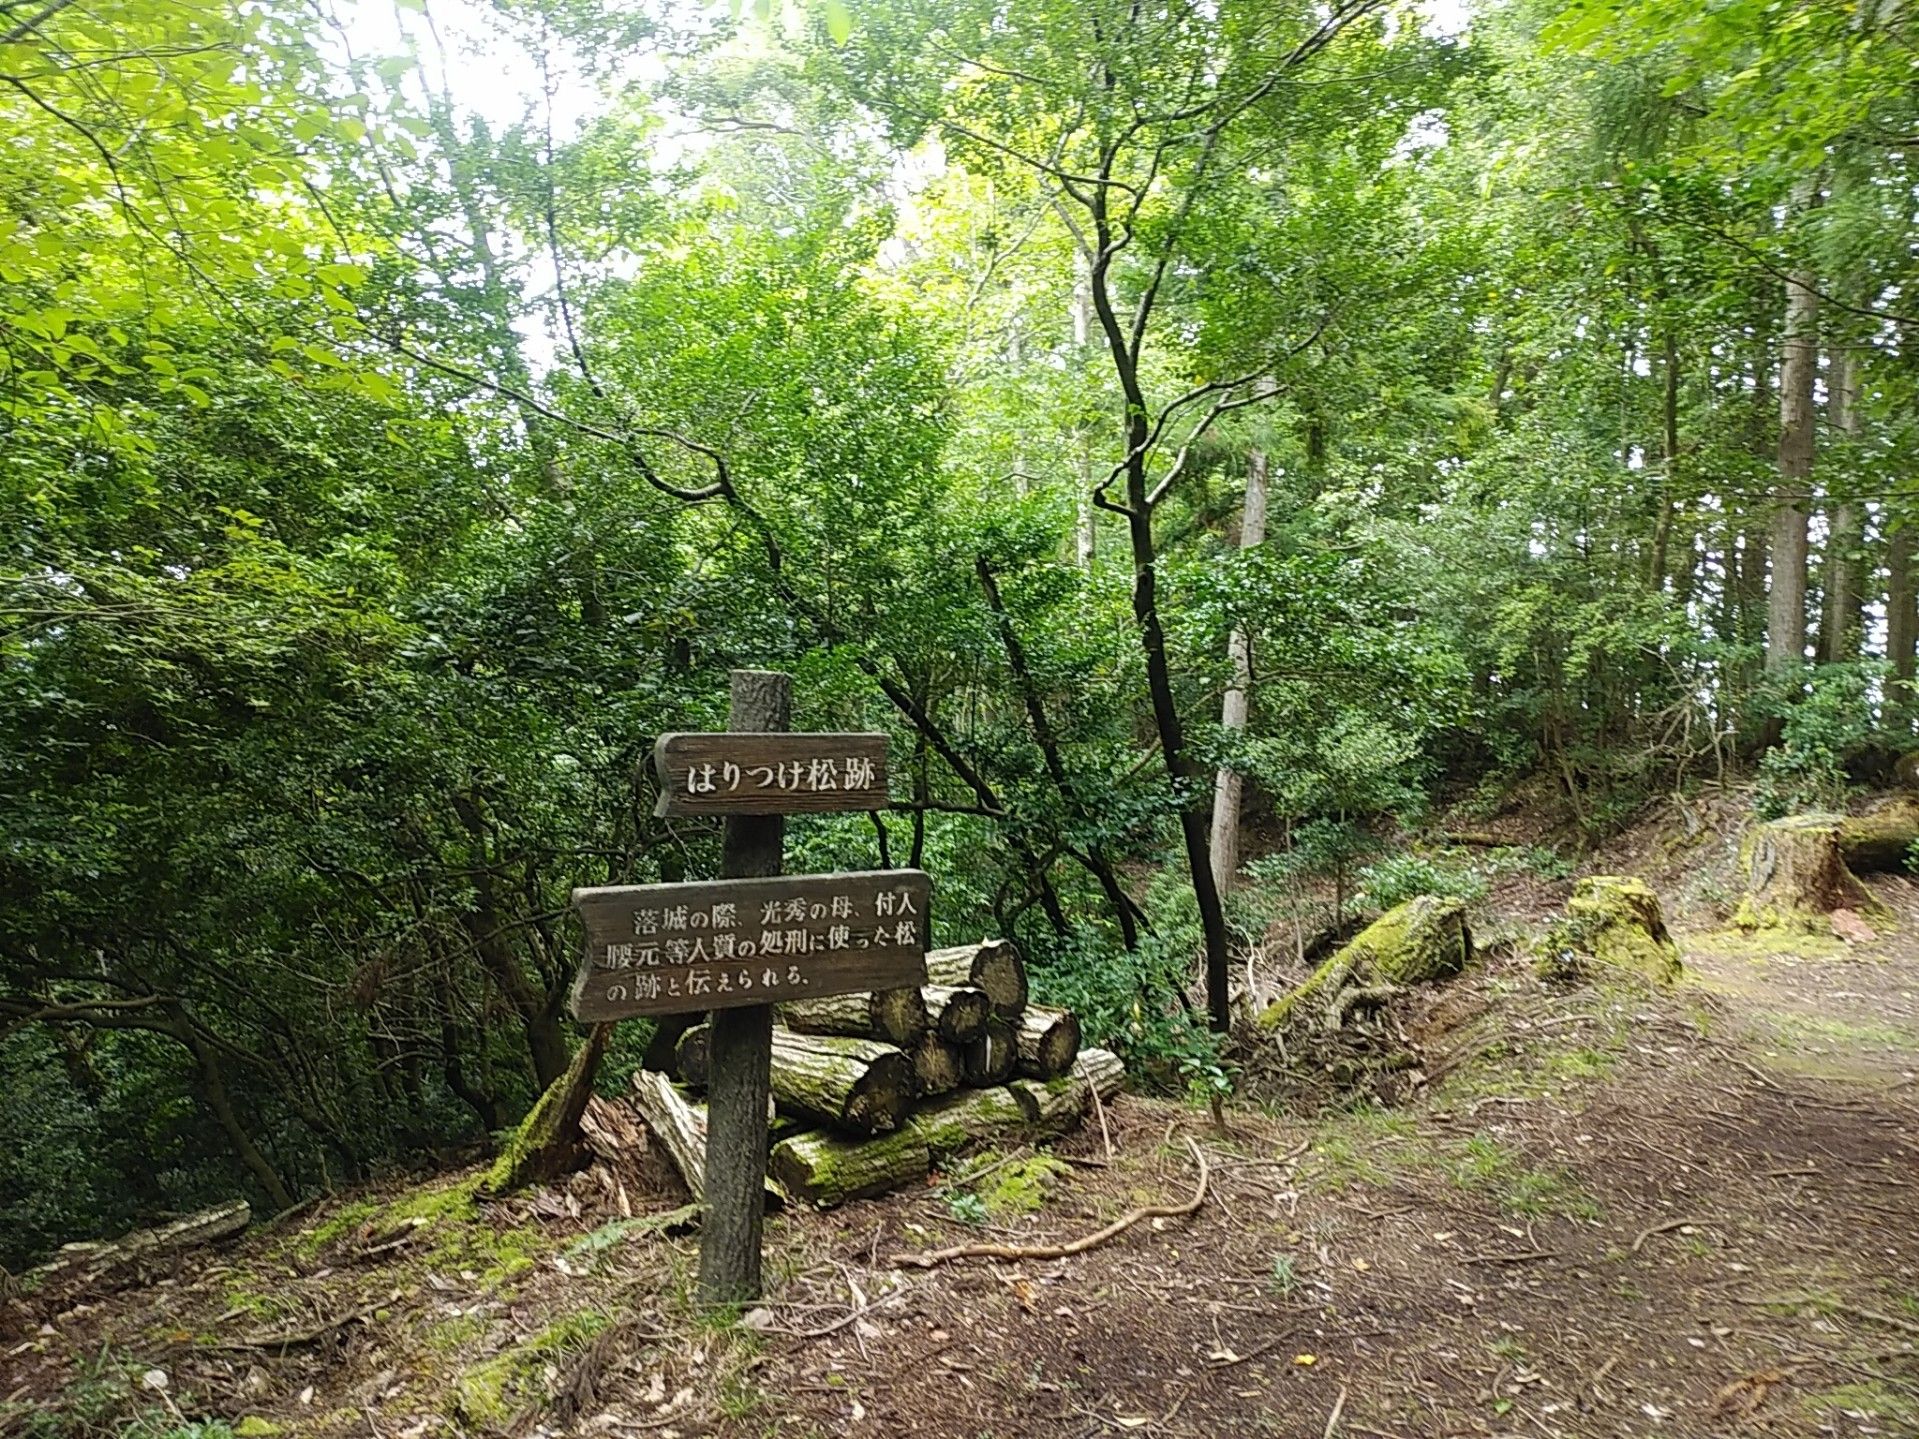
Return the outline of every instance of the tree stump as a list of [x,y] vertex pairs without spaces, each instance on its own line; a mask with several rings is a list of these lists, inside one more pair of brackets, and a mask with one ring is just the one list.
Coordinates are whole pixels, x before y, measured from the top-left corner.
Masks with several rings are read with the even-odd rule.
[[1407,985],[1436,981],[1462,971],[1474,953],[1464,903],[1457,899],[1423,896],[1394,907],[1321,965],[1308,980],[1269,1006],[1258,1018],[1259,1027],[1270,1031],[1288,1025],[1308,1003],[1317,1006],[1327,1029],[1338,1029],[1357,1005],[1346,1003],[1348,989],[1357,990],[1367,1003],[1377,1003]]
[[1805,814],[1755,825],[1742,843],[1741,858],[1747,879],[1747,891],[1732,919],[1735,926],[1746,931],[1781,928],[1824,934],[1830,931],[1830,915],[1838,910],[1881,915],[1885,913],[1846,863],[1841,838],[1848,821],[1837,814]]
[[1566,964],[1566,956],[1589,956],[1605,966],[1632,971],[1658,984],[1672,984],[1684,970],[1680,952],[1666,928],[1659,896],[1640,879],[1621,876],[1589,876],[1577,882],[1564,919],[1551,926],[1542,940],[1542,961],[1549,970]]

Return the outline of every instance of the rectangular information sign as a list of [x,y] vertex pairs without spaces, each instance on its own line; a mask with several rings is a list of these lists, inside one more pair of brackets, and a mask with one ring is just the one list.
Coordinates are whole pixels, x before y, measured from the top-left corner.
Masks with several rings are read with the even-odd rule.
[[657,815],[716,815],[812,813],[881,809],[887,804],[887,737],[881,733],[752,733],[669,733],[659,737],[653,759],[661,787]]
[[931,878],[920,870],[888,870],[641,886],[582,887],[572,893],[586,929],[587,957],[570,999],[573,1016],[585,1022],[753,1005],[924,983]]

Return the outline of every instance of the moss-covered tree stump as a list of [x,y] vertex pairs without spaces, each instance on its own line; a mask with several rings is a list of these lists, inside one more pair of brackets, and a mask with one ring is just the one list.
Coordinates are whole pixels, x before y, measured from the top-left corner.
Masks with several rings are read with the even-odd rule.
[[883,1194],[924,1179],[932,1161],[926,1141],[916,1129],[910,1126],[876,1138],[861,1139],[812,1130],[785,1139],[773,1148],[770,1159],[773,1176],[791,1194],[824,1209],[858,1198]]
[[1621,876],[1589,876],[1578,881],[1564,918],[1549,930],[1542,944],[1547,967],[1561,966],[1566,955],[1584,956],[1609,967],[1631,971],[1662,985],[1674,982],[1683,970],[1680,952],[1667,929],[1659,896],[1640,879]]
[[531,1184],[546,1182],[576,1166],[582,1157],[581,1117],[592,1094],[598,1068],[611,1031],[609,1024],[595,1025],[565,1071],[548,1087],[514,1132],[481,1183],[480,1193],[495,1198]]
[[1742,843],[1741,860],[1746,876],[1747,891],[1732,919],[1736,927],[1746,930],[1783,928],[1823,934],[1831,930],[1830,916],[1838,909],[1884,917],[1884,912],[1852,871],[1845,858],[1844,835],[1848,825],[1855,822],[1836,814],[1804,814],[1767,822],[1753,828]]
[[1338,1029],[1360,1005],[1380,1003],[1406,986],[1428,983],[1459,973],[1472,958],[1472,941],[1463,901],[1425,895],[1389,910],[1319,967],[1307,981],[1269,1006],[1259,1017],[1259,1026],[1270,1031],[1294,1023],[1303,1011],[1318,1012],[1328,1029]]

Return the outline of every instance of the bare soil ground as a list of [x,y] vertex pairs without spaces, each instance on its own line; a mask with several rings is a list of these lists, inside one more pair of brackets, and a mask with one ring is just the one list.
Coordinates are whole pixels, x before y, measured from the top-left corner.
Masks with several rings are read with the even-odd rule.
[[[54,1437],[222,1418],[238,1432],[395,1439],[489,1432],[746,1436],[1332,1436],[1919,1435],[1919,890],[1899,879],[1877,884],[1902,926],[1874,944],[1743,942],[1717,934],[1712,894],[1688,892],[1708,857],[1682,844],[1636,858],[1684,903],[1688,979],[1665,994],[1614,981],[1552,989],[1517,958],[1494,959],[1398,1018],[1423,1064],[1408,1102],[1390,1109],[1354,1103],[1309,1116],[1230,1108],[1224,1135],[1201,1109],[1128,1096],[1038,1165],[1029,1150],[971,1159],[924,1192],[773,1222],[767,1304],[735,1326],[699,1316],[688,1300],[694,1241],[645,1222],[680,1202],[659,1173],[592,1173],[531,1199],[477,1209],[465,1179],[330,1204],[118,1295],[27,1294],[7,1308],[0,1353],[0,1427]],[[1191,1198],[1197,1145],[1209,1167],[1205,1200],[1190,1218],[1152,1221],[1073,1259],[897,1267],[890,1257],[975,1237],[1038,1244],[1082,1235],[1137,1205]]]

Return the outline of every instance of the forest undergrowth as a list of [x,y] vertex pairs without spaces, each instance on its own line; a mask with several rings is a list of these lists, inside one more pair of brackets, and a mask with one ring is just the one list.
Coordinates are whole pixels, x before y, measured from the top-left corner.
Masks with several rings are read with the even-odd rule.
[[[7,1430],[47,1439],[103,1435],[569,1433],[713,1435],[1082,1435],[1094,1432],[1280,1435],[1910,1433],[1919,1412],[1919,1299],[1909,1248],[1919,1222],[1914,1125],[1919,1115],[1919,886],[1895,876],[1873,882],[1900,925],[1875,944],[1759,945],[1728,932],[1708,893],[1727,862],[1724,832],[1662,814],[1595,862],[1662,856],[1688,973],[1668,992],[1619,976],[1549,983],[1517,943],[1496,947],[1462,976],[1395,1005],[1387,1021],[1414,1062],[1393,1069],[1391,1097],[1315,1083],[1233,1101],[1220,1130],[1201,1103],[1127,1095],[1066,1141],[968,1155],[918,1191],[818,1215],[790,1211],[771,1226],[766,1302],[716,1322],[691,1300],[693,1245],[675,1178],[653,1157],[482,1206],[475,1171],[355,1193],[286,1216],[227,1251],[113,1293],[25,1293],[7,1303]],[[1191,1217],[1156,1220],[1075,1258],[915,1270],[894,1257],[974,1236],[1033,1243],[1085,1233],[1141,1203],[1177,1204],[1192,1195],[1202,1153],[1205,1189]],[[1481,929],[1523,933],[1556,886],[1531,874],[1492,883],[1473,909]]]

